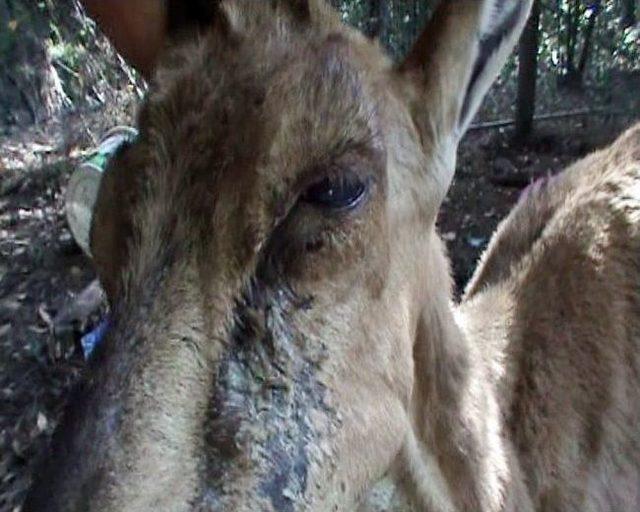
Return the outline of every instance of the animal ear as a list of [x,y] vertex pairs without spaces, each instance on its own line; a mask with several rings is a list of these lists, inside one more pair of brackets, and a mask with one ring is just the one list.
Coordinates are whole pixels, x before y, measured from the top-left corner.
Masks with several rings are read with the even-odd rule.
[[155,69],[160,53],[168,41],[205,28],[214,22],[219,1],[215,0],[83,0],[88,12],[98,23],[104,32],[126,60],[143,74],[146,78],[150,77]]
[[532,0],[442,0],[432,19],[405,61],[400,67],[400,71],[408,76],[418,87],[411,106],[416,124],[422,131],[427,130],[436,140],[451,137],[457,142],[467,129],[483,98],[519,38],[531,8]]

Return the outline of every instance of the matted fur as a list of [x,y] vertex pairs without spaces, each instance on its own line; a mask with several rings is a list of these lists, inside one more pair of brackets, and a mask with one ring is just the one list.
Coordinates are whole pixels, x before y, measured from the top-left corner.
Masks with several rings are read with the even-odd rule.
[[[175,14],[169,47],[159,64],[139,121],[140,139],[119,154],[104,177],[95,214],[92,252],[113,308],[113,326],[73,398],[52,446],[52,452],[25,505],[25,512],[299,511],[634,511],[638,509],[639,371],[639,129],[528,194],[499,229],[461,305],[452,304],[448,261],[435,228],[436,213],[452,179],[457,143],[524,24],[531,3],[500,0],[445,0],[405,63],[394,67],[376,45],[345,25],[320,1],[207,1],[208,23],[190,18],[190,9]],[[366,182],[366,194],[358,206],[334,211],[308,200],[307,190],[324,179]]]

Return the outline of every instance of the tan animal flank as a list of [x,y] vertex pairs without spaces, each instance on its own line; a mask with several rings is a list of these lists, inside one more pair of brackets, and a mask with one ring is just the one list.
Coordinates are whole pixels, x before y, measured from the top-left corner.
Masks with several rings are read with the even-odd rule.
[[[518,0],[445,0],[406,61],[395,67],[374,43],[347,26],[320,0],[170,2],[165,47],[157,61],[138,56],[136,64],[154,77],[139,119],[140,139],[120,152],[104,177],[94,218],[92,252],[112,306],[112,328],[71,400],[46,462],[25,504],[24,512],[368,511],[489,512],[528,511],[637,511],[640,499],[640,127],[630,130],[613,146],[582,161],[560,176],[532,188],[500,227],[460,305],[452,304],[449,265],[435,227],[436,215],[452,179],[458,143],[523,27],[531,2]],[[127,48],[124,32],[112,29],[117,44]]]

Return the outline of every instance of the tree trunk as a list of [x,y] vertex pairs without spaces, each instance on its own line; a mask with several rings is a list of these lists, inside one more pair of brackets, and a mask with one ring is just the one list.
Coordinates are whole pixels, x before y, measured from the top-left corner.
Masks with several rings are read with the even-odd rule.
[[565,35],[564,42],[565,50],[563,71],[567,81],[571,82],[575,80],[577,74],[576,57],[576,48],[577,50],[581,15],[583,10],[581,0],[569,0],[568,8],[564,16],[565,25],[563,29]]
[[636,24],[636,0],[623,0],[623,13],[621,21],[621,25],[623,29],[628,28]]
[[64,1],[54,4],[47,2],[43,4],[24,0],[0,0],[0,38],[0,103],[5,110],[3,120],[12,123],[33,122],[42,120],[59,113],[68,101],[56,70],[52,65],[48,42],[51,30],[48,21],[48,13],[56,12],[62,20],[71,19],[72,1]]
[[380,29],[379,33],[380,37],[386,38],[388,35],[391,28],[390,25],[390,14],[392,7],[390,0],[378,0],[378,16],[380,20]]
[[600,11],[600,1],[596,1],[591,8],[590,18],[589,19],[584,42],[580,59],[578,66],[578,72],[581,79],[584,77],[584,73],[589,56],[592,44],[594,31],[597,17]]
[[573,12],[576,2],[573,0],[570,1],[565,14],[565,24],[564,28],[565,40],[565,55],[564,70],[565,74],[572,74],[574,67],[574,51],[575,47],[573,42],[574,38],[573,39],[574,28],[577,30],[576,26],[573,22]]
[[140,94],[142,85],[131,72],[114,54],[109,44],[84,15],[78,0],[0,0],[0,124],[23,124],[42,121],[68,113],[71,109],[93,107],[117,96],[121,99],[125,87]]
[[519,59],[518,82],[518,92],[516,110],[516,117],[515,140],[523,143],[531,134],[533,127],[533,120],[535,109],[537,70],[539,43],[540,0],[535,0],[530,17],[524,30],[518,49]]
[[368,0],[368,18],[365,27],[365,32],[368,37],[373,38],[378,38],[381,33],[382,24],[381,11],[381,4],[386,0]]

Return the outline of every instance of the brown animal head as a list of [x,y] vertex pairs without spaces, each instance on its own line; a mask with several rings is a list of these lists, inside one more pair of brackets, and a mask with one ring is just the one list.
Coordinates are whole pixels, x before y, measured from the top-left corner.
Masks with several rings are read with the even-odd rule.
[[[173,12],[168,47],[155,67],[150,93],[139,118],[140,139],[116,156],[104,178],[95,214],[92,245],[98,270],[112,303],[113,326],[74,396],[53,444],[51,459],[28,499],[25,511],[251,511],[352,510],[369,489],[416,449],[414,425],[427,419],[429,399],[419,384],[435,370],[441,352],[455,354],[459,347],[438,345],[438,335],[450,327],[435,312],[449,300],[448,266],[434,227],[436,214],[452,178],[457,144],[524,23],[530,2],[515,0],[446,0],[404,64],[392,66],[376,44],[342,24],[335,13],[318,1],[277,1],[228,0],[205,3],[194,24],[190,12]],[[432,389],[443,397],[447,389]]]

